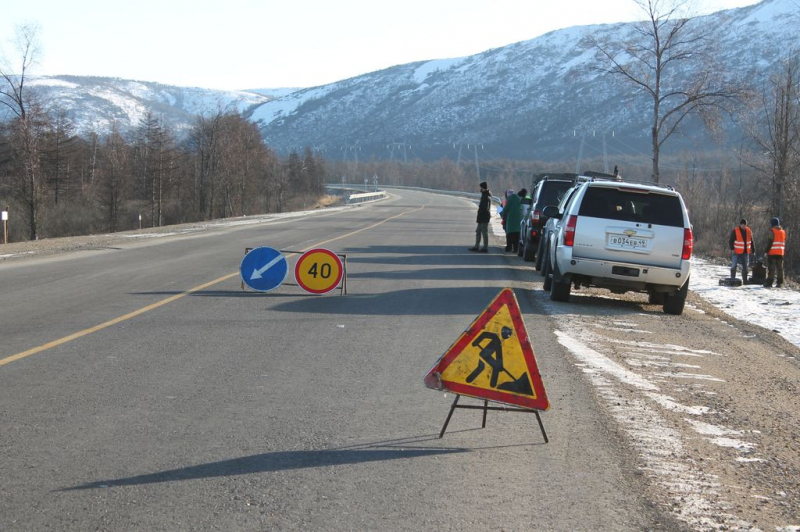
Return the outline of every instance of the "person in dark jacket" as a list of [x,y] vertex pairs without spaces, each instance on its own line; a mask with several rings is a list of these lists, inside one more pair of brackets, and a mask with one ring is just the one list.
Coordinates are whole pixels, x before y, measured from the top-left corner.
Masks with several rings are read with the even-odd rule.
[[511,193],[508,198],[502,214],[506,235],[506,244],[505,251],[516,253],[518,249],[520,232],[520,226],[522,217],[521,200],[524,195],[516,194],[511,191]]
[[775,217],[771,219],[771,226],[765,251],[768,260],[767,264],[768,272],[764,287],[771,288],[774,280],[777,280],[776,287],[782,287],[784,279],[784,257],[785,251],[786,231],[781,227],[779,218]]
[[[481,195],[478,208],[476,223],[477,221],[475,245],[468,251],[488,253],[488,227],[491,217],[490,207],[491,195],[486,182],[482,182],[479,184]],[[483,247],[480,247],[481,238],[483,238]]]
[[755,244],[753,238],[751,229],[747,226],[747,220],[742,218],[738,226],[732,229],[729,240],[729,245],[731,252],[731,279],[735,279],[737,270],[738,264],[742,264],[742,278],[743,284],[747,284],[748,280],[748,269],[749,255],[755,252]]

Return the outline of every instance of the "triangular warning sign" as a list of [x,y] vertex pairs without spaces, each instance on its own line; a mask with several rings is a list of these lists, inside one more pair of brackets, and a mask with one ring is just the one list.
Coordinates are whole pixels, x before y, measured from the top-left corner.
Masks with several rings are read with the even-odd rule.
[[550,407],[516,297],[511,289],[505,288],[501,292],[437,362],[424,379],[425,385],[431,389],[451,391],[455,393],[543,411]]

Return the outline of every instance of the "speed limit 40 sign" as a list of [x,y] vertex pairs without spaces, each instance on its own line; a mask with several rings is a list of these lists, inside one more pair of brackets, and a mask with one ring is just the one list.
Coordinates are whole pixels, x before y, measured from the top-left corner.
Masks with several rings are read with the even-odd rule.
[[338,287],[342,279],[344,270],[342,262],[338,255],[326,249],[319,248],[306,251],[297,261],[295,267],[295,278],[298,285],[308,292],[315,294],[325,294]]

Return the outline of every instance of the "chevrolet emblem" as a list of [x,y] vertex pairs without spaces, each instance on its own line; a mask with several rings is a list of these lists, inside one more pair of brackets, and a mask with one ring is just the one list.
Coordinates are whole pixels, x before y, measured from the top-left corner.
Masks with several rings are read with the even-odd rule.
[[626,229],[624,232],[625,235],[629,237],[631,237],[637,234],[637,233],[635,230],[631,229]]

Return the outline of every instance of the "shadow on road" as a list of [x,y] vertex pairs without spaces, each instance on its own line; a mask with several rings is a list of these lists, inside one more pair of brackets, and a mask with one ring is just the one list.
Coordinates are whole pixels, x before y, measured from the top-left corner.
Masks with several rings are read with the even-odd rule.
[[560,315],[579,314],[587,316],[609,317],[613,316],[617,317],[636,314],[649,315],[663,315],[662,306],[648,303],[646,294],[629,293],[622,296],[606,292],[600,289],[582,289],[578,291],[573,291],[568,303],[561,303],[547,302],[548,313],[556,318]]
[[259,473],[264,473],[288,470],[354,464],[400,459],[405,459],[470,452],[466,449],[456,448],[427,448],[423,449],[348,449],[293,451],[280,451],[221,461],[124,478],[104,480],[59,490],[66,491],[149,484]]
[[496,287],[415,288],[382,293],[368,294],[349,294],[345,296],[311,297],[297,298],[279,303],[270,308],[271,311],[277,311],[324,314],[384,316],[405,316],[464,315],[477,316],[497,295],[504,286],[501,280]]

